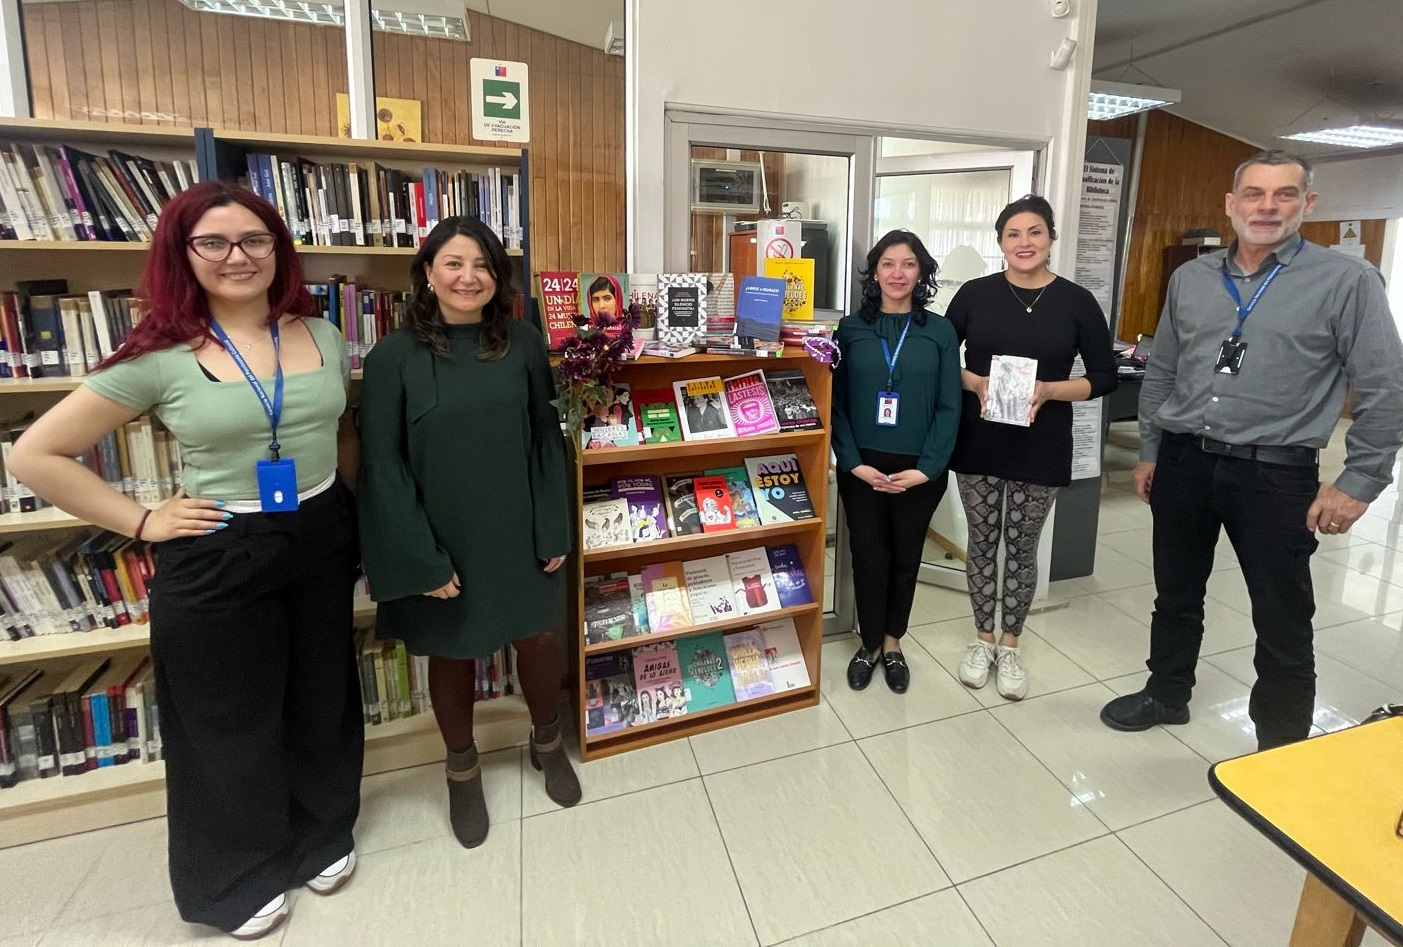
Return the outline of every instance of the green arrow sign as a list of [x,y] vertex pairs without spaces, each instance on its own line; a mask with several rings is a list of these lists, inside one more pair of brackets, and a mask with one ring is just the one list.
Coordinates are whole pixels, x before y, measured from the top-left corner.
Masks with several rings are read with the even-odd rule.
[[488,117],[521,119],[521,86],[518,82],[495,79],[483,79],[484,101],[483,115]]

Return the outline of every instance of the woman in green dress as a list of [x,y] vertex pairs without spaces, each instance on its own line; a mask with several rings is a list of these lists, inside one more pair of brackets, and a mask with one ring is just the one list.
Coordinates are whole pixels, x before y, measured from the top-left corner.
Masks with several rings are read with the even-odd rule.
[[405,325],[378,342],[365,362],[361,404],[362,443],[358,493],[364,565],[377,606],[377,635],[402,639],[412,654],[429,655],[429,691],[436,720],[446,745],[450,823],[459,842],[470,849],[484,842],[489,826],[473,729],[476,661],[511,643],[517,652],[516,668],[531,716],[530,761],[544,773],[547,794],[562,807],[578,803],[582,793],[563,746],[558,709],[562,673],[561,648],[553,630],[564,611],[560,568],[573,543],[567,495],[567,459],[543,337],[534,326],[511,316],[515,295],[509,261],[499,239],[477,219],[451,216],[432,229],[413,261]]

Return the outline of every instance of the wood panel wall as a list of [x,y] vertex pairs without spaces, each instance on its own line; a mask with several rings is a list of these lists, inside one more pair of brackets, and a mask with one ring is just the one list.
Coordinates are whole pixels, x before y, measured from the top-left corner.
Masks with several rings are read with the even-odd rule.
[[[102,121],[191,126],[321,136],[337,134],[335,95],[347,90],[344,31],[335,28],[195,12],[174,0],[73,0],[69,2],[26,3],[22,7],[35,117],[64,121]],[[624,253],[623,60],[585,46],[469,10],[471,43],[374,33],[372,45],[377,95],[421,100],[425,141],[479,145],[470,135],[468,70],[471,57],[526,62],[530,68],[531,233],[534,269],[622,270]]]
[[[1237,165],[1261,149],[1163,111],[1148,112],[1138,192],[1117,336],[1131,342],[1141,333],[1153,333],[1159,319],[1160,295],[1164,274],[1163,249],[1180,242],[1186,230],[1211,226],[1228,242],[1234,237],[1223,203]],[[1136,138],[1139,117],[1133,116],[1106,122],[1088,122],[1088,136]],[[1362,222],[1367,259],[1380,266],[1385,220]],[[1328,246],[1338,242],[1338,222],[1307,221],[1300,230],[1307,239]]]

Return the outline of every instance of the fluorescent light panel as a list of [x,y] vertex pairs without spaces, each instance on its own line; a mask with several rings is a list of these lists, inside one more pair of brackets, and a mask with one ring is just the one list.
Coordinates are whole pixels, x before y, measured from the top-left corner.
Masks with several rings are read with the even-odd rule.
[[[179,0],[182,4],[198,12],[248,16],[325,26],[344,27],[344,11],[340,4],[308,2],[304,0]],[[377,8],[372,11],[374,29],[386,32],[465,41],[469,39],[465,7],[450,4],[450,9],[463,11],[462,16]]]
[[1088,120],[1106,120],[1166,106],[1180,102],[1182,93],[1178,90],[1142,85],[1092,80],[1088,104]]
[[1403,124],[1382,121],[1376,122],[1357,121],[1351,124],[1342,124],[1338,127],[1278,133],[1277,137],[1326,145],[1365,149],[1398,145],[1403,144]]

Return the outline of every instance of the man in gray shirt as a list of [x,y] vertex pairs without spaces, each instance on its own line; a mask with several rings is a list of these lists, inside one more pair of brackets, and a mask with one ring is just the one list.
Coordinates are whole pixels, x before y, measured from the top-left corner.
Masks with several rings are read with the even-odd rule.
[[[1204,598],[1221,526],[1237,554],[1252,603],[1257,642],[1249,711],[1261,750],[1307,738],[1316,694],[1312,618],[1315,609],[1309,561],[1319,533],[1346,533],[1391,481],[1395,457],[1403,438],[1403,351],[1379,272],[1366,262],[1306,242],[1297,231],[1316,201],[1309,162],[1280,152],[1264,152],[1238,167],[1225,207],[1237,237],[1231,248],[1189,261],[1172,275],[1140,398],[1141,458],[1134,475],[1138,495],[1152,507],[1156,596],[1145,690],[1110,701],[1101,712],[1102,722],[1116,730],[1139,731],[1160,724],[1185,724],[1203,632]],[[1349,389],[1353,401],[1344,470],[1332,484],[1319,482],[1318,450],[1329,443]]]

